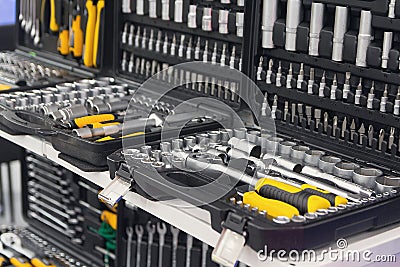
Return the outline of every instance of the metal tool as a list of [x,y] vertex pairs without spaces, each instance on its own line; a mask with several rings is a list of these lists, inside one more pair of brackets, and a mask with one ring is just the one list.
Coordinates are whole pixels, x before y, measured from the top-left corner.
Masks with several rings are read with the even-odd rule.
[[126,256],[126,266],[131,266],[131,262],[132,244],[133,234],[134,232],[133,227],[129,226],[126,228],[127,240],[127,244],[126,251],[127,249]]
[[[388,66],[389,53],[392,47],[393,37],[393,32],[384,32],[383,42],[382,51],[382,60],[381,67],[385,70]],[[395,18],[395,8],[396,0],[390,0],[389,6],[388,17],[389,18]]]
[[273,48],[275,47],[273,41],[273,28],[278,16],[278,0],[264,0],[263,3],[262,23],[261,27],[262,33],[262,47],[268,49]]
[[158,267],[162,267],[163,265],[163,253],[165,241],[165,236],[167,232],[166,224],[162,222],[158,222],[157,225],[157,232],[159,236],[159,248],[158,263]]
[[287,3],[286,27],[286,36],[285,49],[288,51],[296,51],[297,28],[300,23],[302,19],[301,17],[302,11],[302,1],[300,0],[288,0]]
[[343,56],[344,36],[347,30],[348,10],[348,8],[343,6],[336,6],[335,16],[334,33],[333,41],[332,58],[333,61],[337,61],[341,62],[343,58]]
[[313,2],[311,8],[310,30],[309,37],[309,55],[314,56],[318,56],[319,54],[319,49],[320,33],[324,25],[324,21],[325,5],[322,3],[317,3]]
[[147,267],[151,267],[151,257],[152,247],[155,230],[155,225],[150,221],[147,222],[146,228],[148,236],[147,247]]
[[361,12],[358,38],[357,47],[356,61],[356,65],[362,67],[366,67],[367,65],[367,49],[371,42],[372,26],[372,15],[371,11],[362,10]]
[[136,266],[141,266],[141,251],[142,241],[144,230],[142,225],[135,225],[135,231],[137,238],[137,242],[136,259]]
[[201,267],[206,267],[207,265],[207,257],[208,259],[207,255],[208,249],[209,248],[208,244],[203,242],[202,245],[202,256]]
[[186,267],[190,267],[191,265],[191,252],[193,245],[193,237],[191,235],[187,234],[186,251]]
[[176,267],[177,265],[177,256],[178,242],[179,234],[180,230],[179,229],[174,227],[171,224],[170,230],[172,234],[173,238],[172,243],[172,266],[170,267]]

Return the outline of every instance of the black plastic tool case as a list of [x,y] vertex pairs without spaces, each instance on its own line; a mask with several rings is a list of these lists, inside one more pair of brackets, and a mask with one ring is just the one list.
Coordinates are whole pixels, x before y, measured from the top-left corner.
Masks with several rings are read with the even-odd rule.
[[[364,68],[355,66],[355,51],[358,33],[349,31],[346,36],[344,54],[344,62],[338,63],[330,60],[329,48],[332,44],[332,28],[326,27],[321,32],[326,38],[321,38],[320,48],[322,52],[319,58],[308,56],[308,32],[311,0],[301,1],[305,10],[304,20],[298,28],[297,37],[298,52],[290,52],[284,51],[285,34],[286,0],[279,1],[280,9],[273,29],[275,49],[261,49],[261,30],[262,0],[246,1],[246,12],[243,63],[243,72],[252,78],[266,95],[269,105],[273,105],[274,95],[278,95],[278,109],[276,113],[276,121],[277,135],[300,143],[358,163],[362,166],[378,167],[388,174],[399,175],[399,154],[396,140],[391,148],[387,149],[387,141],[381,143],[382,150],[378,152],[378,138],[376,132],[369,147],[366,136],[361,136],[362,142],[358,142],[360,137],[357,131],[351,132],[349,128],[341,135],[340,128],[344,116],[348,116],[357,123],[361,122],[386,129],[387,134],[391,127],[399,128],[400,117],[391,114],[392,107],[387,103],[387,113],[366,109],[366,98],[361,96],[361,106],[354,105],[354,88],[358,83],[358,78],[362,77],[366,80],[375,80],[376,90],[382,92],[386,82],[390,84],[388,92],[392,100],[395,96],[400,82],[398,78],[398,47],[394,45],[391,51],[387,71],[382,71],[376,61],[380,59],[374,51],[379,50],[382,44],[378,37],[368,48],[367,60],[370,67]],[[363,203],[333,214],[323,216],[314,221],[297,224],[292,222],[285,225],[279,225],[239,205],[229,202],[238,193],[234,190],[217,201],[201,207],[211,212],[212,228],[220,232],[224,227],[240,234],[246,233],[246,243],[256,251],[262,250],[267,243],[269,249],[309,249],[323,246],[338,239],[392,224],[400,221],[399,192],[387,193],[381,198],[372,198]],[[352,73],[352,90],[347,101],[336,101],[308,94],[304,84],[300,90],[285,88],[285,78],[288,71],[289,63],[293,63],[293,77],[297,77],[300,63],[304,63],[304,73],[307,78],[310,66],[316,68],[316,81],[320,80],[323,70],[326,71],[327,84],[331,84],[334,72],[338,74],[338,84],[343,85],[346,70]],[[388,11],[388,1],[355,1],[319,0],[330,9],[336,5],[350,6],[351,14],[359,14],[361,9],[371,10],[373,15],[372,25],[378,33],[381,29],[399,31],[398,20],[386,18]],[[284,100],[293,103],[301,103],[325,110],[333,114],[340,118],[335,134],[332,134],[332,126],[328,125],[327,130],[323,129],[323,124],[312,120],[309,124],[306,118],[297,114],[292,118],[283,116]],[[129,176],[129,171],[120,150],[109,156],[110,174],[113,179],[115,174]],[[282,88],[274,86],[275,76],[271,77],[273,81],[272,85],[265,83],[269,58],[274,60],[274,71],[278,69],[278,61],[282,62]],[[181,172],[177,175],[183,183],[196,184],[210,179],[197,174],[186,174]],[[170,188],[166,188],[160,183],[149,182],[148,186],[167,198]],[[154,21],[132,15],[126,15],[136,23],[156,25]],[[152,175],[145,168],[133,169],[133,175],[147,176]],[[134,185],[133,190],[151,199],[138,185]],[[173,193],[189,202],[194,201],[181,192]],[[264,58],[262,71],[257,73],[260,57]],[[396,5],[396,15],[399,15],[400,5]],[[173,28],[174,23],[163,26]],[[295,89],[296,80],[291,81]],[[339,87],[336,95],[341,94]],[[353,24],[358,25],[357,18]],[[374,105],[379,104],[375,98]],[[163,173],[168,178],[169,173]],[[157,142],[150,144],[157,146]],[[261,78],[257,79],[259,73]]]
[[[91,229],[100,229],[101,223],[99,211],[108,210],[105,205],[99,202],[96,193],[100,188],[75,174],[52,162],[48,159],[28,151],[23,151],[21,155],[22,193],[22,209],[24,221],[28,224],[27,228],[21,229],[17,228],[16,234],[22,238],[22,244],[45,258],[49,258],[58,266],[73,266],[79,262],[83,266],[91,266],[95,267],[104,266],[104,254],[100,253],[95,247],[104,247],[106,240],[102,237],[94,233]],[[55,208],[60,212],[66,212],[73,218],[79,218],[79,223],[75,225],[76,234],[69,235],[71,229],[56,228],[52,225],[59,225],[48,216],[55,216],[67,224],[67,220],[47,207]],[[30,215],[34,210],[31,205],[39,207],[47,213],[42,214],[38,211],[34,211],[40,218]],[[13,232],[13,226],[1,228],[2,232]],[[69,198],[63,195],[62,190],[70,192]],[[116,266],[113,259],[109,258],[110,266]],[[54,249],[53,256],[49,256],[48,252]],[[73,213],[66,211],[65,207],[69,208]],[[60,179],[54,181],[54,176]],[[56,203],[61,203],[57,207]],[[53,257],[57,255],[58,259]]]

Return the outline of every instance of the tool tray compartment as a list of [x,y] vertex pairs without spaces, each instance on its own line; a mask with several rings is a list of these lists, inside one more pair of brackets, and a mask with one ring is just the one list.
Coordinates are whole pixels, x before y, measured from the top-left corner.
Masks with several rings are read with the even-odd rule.
[[[47,262],[46,266],[52,264],[57,267],[66,266],[86,266],[97,267],[104,266],[106,257],[110,266],[115,266],[115,251],[109,250],[109,257],[97,249],[104,248],[114,237],[114,250],[116,245],[116,230],[105,229],[100,216],[104,211],[111,212],[104,204],[98,201],[97,193],[100,188],[71,172],[47,159],[27,150],[21,160],[22,172],[22,215],[28,227],[22,228],[10,226],[1,226],[0,233],[14,233],[22,240],[22,247],[33,251],[36,258]],[[3,248],[8,248],[3,241]],[[27,260],[24,256],[18,258]],[[14,254],[22,256],[19,252]],[[99,235],[100,231],[103,235]]]

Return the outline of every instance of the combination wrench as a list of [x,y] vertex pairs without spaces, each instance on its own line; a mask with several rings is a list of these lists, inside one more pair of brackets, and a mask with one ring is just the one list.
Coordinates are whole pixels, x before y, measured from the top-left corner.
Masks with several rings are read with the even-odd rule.
[[150,222],[152,221],[148,221],[147,226],[146,224],[146,229],[148,234],[147,255],[147,267],[151,267],[151,257],[152,247],[155,230],[155,225]]
[[127,249],[126,256],[127,254],[126,262],[126,266],[131,266],[131,252],[132,246],[133,232],[133,228],[130,226],[126,228],[127,240]]
[[173,236],[173,244],[172,250],[173,248],[172,255],[172,267],[176,267],[177,265],[177,257],[178,239],[180,230],[179,229],[174,227],[173,228],[172,224],[170,229]]
[[136,259],[136,266],[140,266],[141,256],[141,247],[144,230],[142,225],[136,225],[135,228],[135,230],[137,238],[137,242]]
[[158,263],[158,267],[162,267],[163,265],[163,252],[165,241],[165,235],[167,232],[166,224],[162,222],[163,223],[159,222],[157,224],[157,230],[159,237],[159,254]]

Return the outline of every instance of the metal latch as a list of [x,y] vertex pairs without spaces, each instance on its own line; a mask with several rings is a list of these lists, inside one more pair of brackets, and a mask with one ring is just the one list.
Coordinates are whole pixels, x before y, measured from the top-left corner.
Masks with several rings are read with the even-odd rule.
[[244,230],[247,220],[233,213],[229,213],[226,220],[223,224],[223,229],[220,237],[212,253],[212,260],[215,262],[224,266],[230,266],[234,267],[246,243],[246,233]]
[[120,169],[115,173],[115,177],[110,184],[103,189],[98,195],[98,199],[102,201],[111,207],[114,207],[130,190],[132,186],[133,181],[134,181],[131,175],[125,166],[121,165]]

